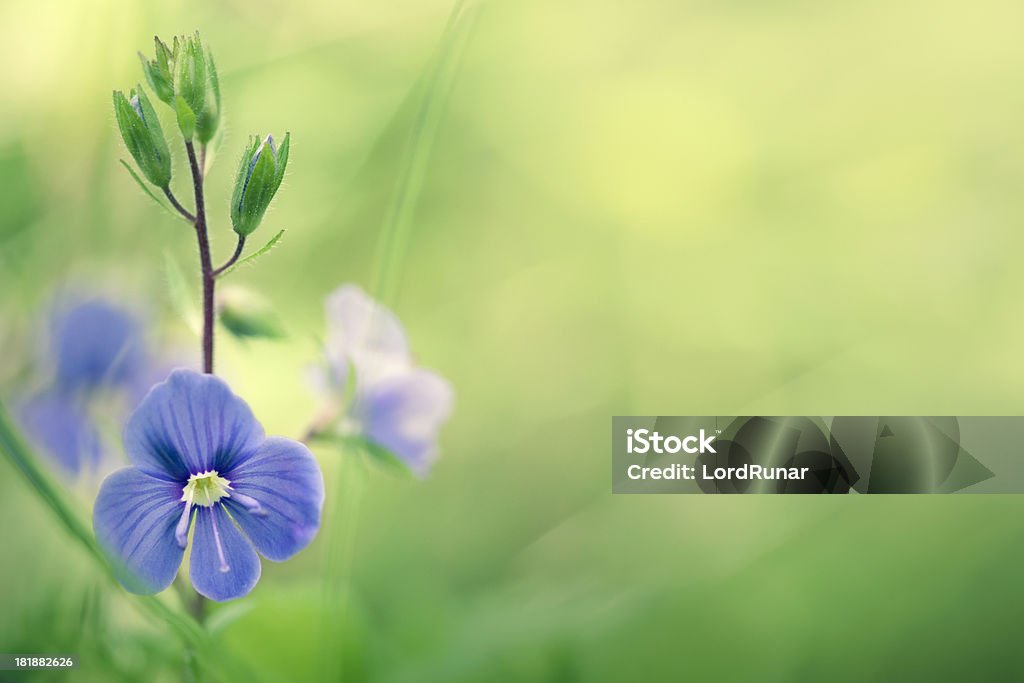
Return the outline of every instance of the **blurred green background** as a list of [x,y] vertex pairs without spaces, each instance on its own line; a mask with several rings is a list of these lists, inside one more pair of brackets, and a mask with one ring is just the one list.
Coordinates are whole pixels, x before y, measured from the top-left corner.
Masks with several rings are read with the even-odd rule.
[[[1011,0],[943,4],[913,0],[846,2],[496,1],[462,7],[452,40],[443,40],[453,4],[431,0],[380,3],[7,0],[0,5],[0,383],[5,401],[16,397],[31,375],[40,318],[61,286],[103,291],[148,311],[154,340],[184,350],[198,344],[167,297],[163,263],[168,252],[195,276],[194,240],[187,227],[150,204],[116,161],[127,155],[115,131],[109,93],[142,80],[136,50],[152,51],[152,36],[200,30],[217,55],[228,133],[207,183],[216,261],[233,247],[226,206],[234,166],[249,133],[293,133],[290,173],[255,241],[286,227],[280,248],[230,278],[269,297],[290,332],[280,343],[218,340],[218,367],[272,433],[298,436],[318,406],[303,375],[317,357],[324,295],[343,282],[378,285],[406,324],[418,359],[454,382],[458,405],[442,437],[443,455],[429,479],[415,482],[372,467],[338,492],[338,452],[317,450],[328,484],[328,507],[348,505],[343,529],[325,523],[317,542],[288,564],[264,564],[264,577],[251,596],[215,611],[210,624],[226,669],[259,681],[709,681],[1012,680],[1024,677],[1016,627],[1024,604],[1019,584],[1024,504],[1018,496],[775,498],[610,495],[610,416],[621,414],[1019,414],[1024,412],[1022,182],[1024,178],[1024,4]],[[0,680],[176,680],[182,676],[181,643],[109,585],[5,461],[0,466],[0,652],[78,653],[83,665],[72,674],[0,674]],[[325,547],[335,535],[347,544],[345,580],[324,600]],[[395,194],[408,174],[416,199],[394,220]],[[86,515],[95,481],[68,485]],[[179,152],[175,186],[187,196]],[[440,58],[448,75],[427,86]]]

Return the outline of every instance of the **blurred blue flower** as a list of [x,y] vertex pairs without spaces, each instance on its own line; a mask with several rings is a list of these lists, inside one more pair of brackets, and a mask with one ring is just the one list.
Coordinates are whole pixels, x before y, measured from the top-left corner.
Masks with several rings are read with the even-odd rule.
[[118,386],[129,382],[141,372],[146,362],[144,347],[139,322],[125,310],[98,299],[80,302],[58,310],[52,323],[52,352],[55,365],[57,386],[64,391],[89,391],[105,385]]
[[52,459],[65,473],[76,476],[98,464],[102,451],[100,438],[91,416],[99,406],[105,410],[125,404],[134,407],[155,383],[166,377],[170,370],[168,366],[156,362],[145,347],[140,320],[129,311],[106,301],[94,298],[70,302],[66,301],[56,306],[49,322],[50,338],[42,364],[53,369],[53,379],[43,390],[27,398],[20,406],[18,416],[27,436],[37,448]]
[[101,453],[99,434],[75,397],[56,391],[49,391],[33,396],[19,406],[17,414],[27,436],[65,471],[76,477],[84,467],[95,467],[99,460]]
[[343,394],[349,383],[350,368],[354,375],[354,393],[348,409],[339,422],[342,433],[347,436],[358,436],[394,455],[417,475],[424,476],[438,455],[437,442],[440,430],[452,413],[454,394],[451,384],[436,373],[415,366],[402,325],[394,313],[372,299],[355,285],[344,285],[330,295],[325,304],[327,322],[326,353],[328,364],[325,384],[336,394]]
[[97,539],[117,562],[122,583],[133,593],[156,594],[171,584],[181,564],[191,522],[195,520],[190,570],[192,584],[199,593],[218,602],[247,595],[259,580],[261,569],[257,551],[269,560],[284,561],[308,545],[318,531],[324,494],[322,476],[316,460],[301,442],[267,436],[247,405],[219,378],[186,370],[175,370],[166,381],[154,387],[129,419],[124,432],[124,447],[133,466],[116,471],[104,480],[95,503],[93,521]]
[[344,391],[346,384],[350,365],[355,368],[356,374],[363,383],[370,383],[382,376],[407,368],[411,365],[411,355],[403,327],[395,314],[369,297],[356,285],[348,284],[340,287],[328,296],[325,305],[327,322],[326,353],[329,366],[329,378],[335,388]]

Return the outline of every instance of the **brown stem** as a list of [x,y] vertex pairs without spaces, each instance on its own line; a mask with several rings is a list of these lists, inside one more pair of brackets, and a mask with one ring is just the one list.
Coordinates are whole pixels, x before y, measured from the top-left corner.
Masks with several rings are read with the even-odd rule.
[[203,372],[209,374],[213,374],[214,332],[214,299],[215,273],[212,263],[206,218],[203,184],[203,174],[198,161],[192,141],[186,141],[185,145],[192,175],[195,198],[196,212],[194,223],[197,237],[200,259],[203,296],[203,325],[202,338]]
[[221,266],[213,271],[213,275],[215,278],[219,276],[238,261],[243,251],[245,244],[246,237],[239,234],[238,238],[236,248],[231,257]]
[[179,202],[170,189],[168,185],[167,187],[162,188],[165,195],[176,210],[188,221],[194,224],[197,218],[190,212]]

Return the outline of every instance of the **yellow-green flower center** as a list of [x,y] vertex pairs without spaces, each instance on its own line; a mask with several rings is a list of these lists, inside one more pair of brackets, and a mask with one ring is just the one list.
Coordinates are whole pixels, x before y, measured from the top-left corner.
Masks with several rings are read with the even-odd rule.
[[183,494],[181,500],[190,505],[197,505],[207,507],[211,507],[222,498],[231,496],[230,481],[220,476],[217,471],[211,470],[191,475],[183,490]]

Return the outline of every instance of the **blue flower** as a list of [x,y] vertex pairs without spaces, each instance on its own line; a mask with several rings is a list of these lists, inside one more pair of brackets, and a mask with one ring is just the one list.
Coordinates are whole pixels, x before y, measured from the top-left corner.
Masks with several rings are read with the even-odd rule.
[[19,406],[17,413],[20,422],[29,438],[48,456],[67,473],[76,476],[86,467],[95,467],[100,459],[101,449],[99,436],[89,417],[75,398],[57,391],[48,391],[32,397]]
[[372,382],[382,376],[409,367],[411,363],[411,354],[404,329],[395,314],[366,295],[357,285],[342,285],[328,296],[325,306],[327,322],[326,352],[329,365],[330,379],[335,388],[343,390],[346,384],[350,365],[354,366],[357,376],[365,383]]
[[396,456],[417,475],[424,476],[438,455],[437,442],[440,430],[451,414],[454,396],[451,384],[437,374],[414,365],[404,329],[395,314],[368,296],[355,285],[344,285],[330,295],[325,306],[328,326],[326,342],[326,352],[328,363],[327,384],[336,394],[343,392],[348,383],[350,367],[354,374],[354,394],[346,414],[339,422],[345,435],[357,435]]
[[59,309],[52,323],[52,352],[55,365],[57,386],[65,391],[89,391],[104,385],[123,385],[140,373],[145,364],[145,355],[139,322],[132,315],[122,309],[100,300],[90,300]]
[[[101,403],[104,410],[119,403],[114,398],[124,397],[134,406],[145,392],[139,393],[139,383],[147,380],[146,391],[153,383],[153,366],[144,347],[140,321],[126,310],[98,298],[62,303],[56,307],[49,321],[51,337],[43,363],[54,368],[54,380],[38,393],[27,398],[16,414],[29,439],[67,474],[75,476],[97,464],[102,453],[102,444],[91,415]],[[100,389],[115,389],[117,394],[100,393]]]
[[307,447],[293,440],[266,436],[246,403],[231,392],[227,384],[214,376],[176,369],[165,382],[155,386],[130,417],[124,432],[124,447],[133,466],[115,472],[104,480],[95,504],[93,520],[96,537],[117,563],[121,582],[132,592],[150,594],[164,590],[174,579],[182,560],[191,523],[195,519],[190,569],[192,584],[200,594],[218,602],[247,595],[259,580],[261,569],[257,551],[271,561],[285,561],[309,544],[319,528],[324,492],[320,468]]

